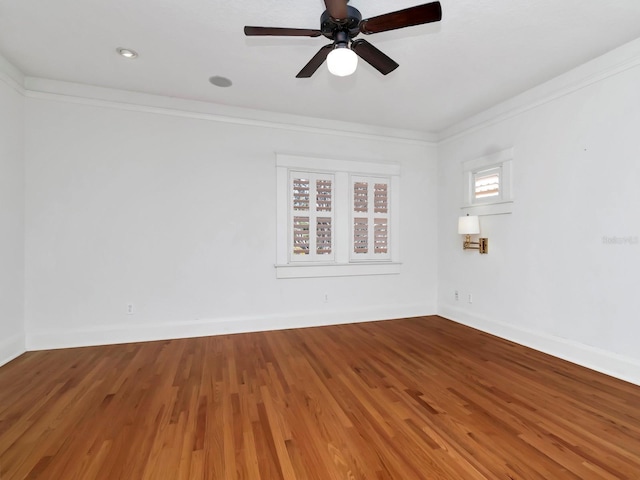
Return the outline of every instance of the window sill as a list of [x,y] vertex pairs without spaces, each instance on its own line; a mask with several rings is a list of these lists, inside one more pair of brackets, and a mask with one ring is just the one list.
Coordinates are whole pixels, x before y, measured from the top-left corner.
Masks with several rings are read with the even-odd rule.
[[461,207],[462,213],[482,216],[485,215],[492,215],[511,214],[513,210],[513,201],[500,201],[502,202],[486,203],[474,205],[468,205]]
[[363,263],[327,264],[317,264],[275,265],[276,271],[276,278],[280,279],[295,278],[307,278],[328,277],[351,276],[378,275],[384,275],[399,274],[401,263],[395,262],[361,262]]

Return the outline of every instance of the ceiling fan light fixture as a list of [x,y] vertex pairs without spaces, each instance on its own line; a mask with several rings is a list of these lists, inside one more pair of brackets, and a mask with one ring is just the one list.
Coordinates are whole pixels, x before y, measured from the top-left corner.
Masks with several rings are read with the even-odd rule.
[[358,58],[355,52],[354,52],[345,44],[338,45],[327,55],[327,64],[329,72],[340,77],[348,76],[354,73],[357,67],[358,62]]

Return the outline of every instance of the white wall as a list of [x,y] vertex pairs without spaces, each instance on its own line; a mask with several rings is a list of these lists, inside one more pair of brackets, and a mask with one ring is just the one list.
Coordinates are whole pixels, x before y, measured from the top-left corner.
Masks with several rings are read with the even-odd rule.
[[24,299],[23,290],[24,268],[24,165],[23,161],[24,129],[24,103],[20,83],[20,75],[0,56],[0,366],[25,351],[24,324]]
[[[26,326],[29,349],[155,339],[400,317],[436,313],[437,288],[436,230],[437,164],[435,147],[421,140],[404,140],[360,132],[352,134],[324,129],[257,122],[136,107],[122,103],[81,101],[73,97],[35,94],[27,98],[26,159]],[[275,279],[276,152],[401,164],[401,196],[402,270],[400,275],[331,278]],[[131,303],[134,311],[128,316],[127,305]]]
[[[490,112],[474,124],[470,121],[439,146],[439,314],[575,362],[640,384],[640,320],[638,305],[640,261],[640,88],[640,44],[636,42]],[[461,162],[512,147],[514,151],[514,212],[510,215],[480,217],[482,236],[489,237],[489,255],[479,255],[477,251],[463,251],[455,228],[463,198]],[[605,244],[603,237],[620,237],[621,244]],[[460,301],[454,301],[454,290],[460,291]],[[473,293],[473,304],[468,304],[468,294]]]
[[[21,89],[0,84],[2,153],[0,179],[9,186],[0,190],[3,221],[0,255],[9,268],[0,272],[0,362],[24,350],[22,284],[25,277],[27,347],[31,349],[153,339],[388,318],[435,313],[640,384],[640,354],[636,344],[640,331],[635,303],[640,244],[605,244],[602,237],[640,237],[639,190],[640,42],[635,42],[448,130],[438,148],[409,132],[388,132],[340,123],[311,127],[306,123],[263,112],[245,121],[232,107],[183,107],[183,101],[139,95],[125,99],[119,92],[27,78],[25,142],[21,141],[22,106]],[[395,161],[402,165],[402,274],[387,276],[279,280],[275,279],[275,152],[372,161]],[[462,201],[462,161],[514,147],[514,213],[481,218],[482,233],[490,239],[490,255],[462,251],[456,225]],[[22,270],[22,144],[26,163],[26,271]],[[133,315],[127,315],[127,304],[133,304]],[[474,304],[464,302],[472,292]]]

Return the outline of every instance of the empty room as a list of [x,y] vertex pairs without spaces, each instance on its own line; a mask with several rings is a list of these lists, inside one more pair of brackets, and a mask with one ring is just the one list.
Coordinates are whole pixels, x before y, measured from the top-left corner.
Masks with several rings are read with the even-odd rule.
[[247,480],[473,480],[640,479],[640,279],[640,1],[540,0],[445,0],[420,4],[409,0],[157,1],[0,0],[0,480],[184,479]]

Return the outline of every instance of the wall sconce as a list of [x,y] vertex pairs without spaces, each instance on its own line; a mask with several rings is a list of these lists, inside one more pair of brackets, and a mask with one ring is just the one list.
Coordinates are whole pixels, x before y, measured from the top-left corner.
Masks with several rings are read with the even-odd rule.
[[458,226],[458,233],[466,236],[463,245],[463,249],[478,249],[480,254],[488,254],[488,238],[479,238],[477,242],[471,241],[471,235],[479,234],[480,233],[478,216],[466,216],[459,217]]

